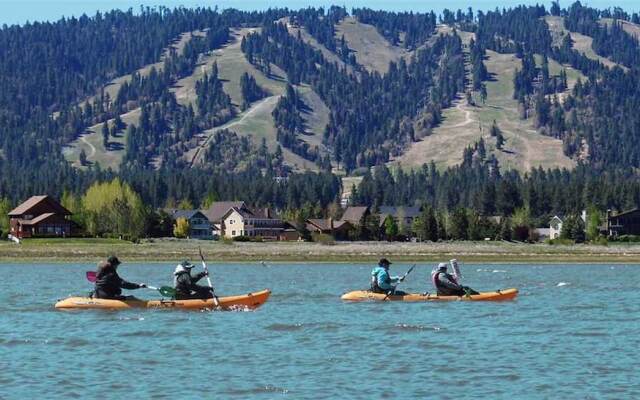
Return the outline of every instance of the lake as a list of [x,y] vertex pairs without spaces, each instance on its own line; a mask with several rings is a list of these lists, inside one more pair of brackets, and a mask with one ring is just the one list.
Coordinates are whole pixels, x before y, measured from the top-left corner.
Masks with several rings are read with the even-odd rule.
[[[461,265],[465,283],[479,291],[515,287],[521,290],[516,301],[501,303],[343,303],[338,296],[347,291],[368,287],[371,265],[359,264],[253,264],[209,265],[220,296],[271,288],[273,295],[263,307],[253,312],[189,312],[170,310],[96,311],[54,311],[54,302],[69,295],[89,293],[91,286],[85,279],[85,271],[95,267],[84,264],[0,264],[0,399],[137,398],[311,399],[430,398],[605,399],[640,398],[640,376],[637,371],[640,319],[640,265]],[[174,264],[124,264],[118,270],[124,279],[161,286],[171,283]],[[408,291],[432,291],[428,278],[433,265],[419,264],[401,287]],[[154,291],[142,289],[128,292],[144,298],[158,297]],[[409,264],[393,264],[392,273],[403,274]]]

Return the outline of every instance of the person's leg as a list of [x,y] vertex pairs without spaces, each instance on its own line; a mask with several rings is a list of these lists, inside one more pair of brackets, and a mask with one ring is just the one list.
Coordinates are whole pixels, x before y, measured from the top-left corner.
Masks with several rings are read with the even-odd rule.
[[193,298],[202,299],[204,299],[213,298],[213,294],[210,288],[208,287],[199,286],[194,292]]
[[472,295],[476,295],[480,294],[480,293],[473,289],[467,286],[463,286],[465,294]]

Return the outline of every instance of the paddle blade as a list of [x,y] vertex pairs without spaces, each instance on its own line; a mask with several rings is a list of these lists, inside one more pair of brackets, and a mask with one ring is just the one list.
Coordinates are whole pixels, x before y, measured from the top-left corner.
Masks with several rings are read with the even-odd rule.
[[86,274],[86,279],[90,282],[95,283],[97,279],[97,275],[95,271],[87,271]]
[[175,289],[171,287],[165,286],[158,288],[158,292],[163,296],[168,297],[174,297],[176,293]]

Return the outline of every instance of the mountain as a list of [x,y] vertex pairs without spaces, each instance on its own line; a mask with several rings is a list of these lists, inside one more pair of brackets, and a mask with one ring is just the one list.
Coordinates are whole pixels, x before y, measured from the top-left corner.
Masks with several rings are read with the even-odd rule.
[[485,12],[445,10],[441,15],[339,8],[290,10],[282,8],[259,12],[202,9],[146,9],[138,13],[118,11],[0,29],[0,194],[10,196],[62,185],[76,191],[97,177],[119,175],[127,180],[137,176],[191,177],[199,173],[232,174],[260,171],[263,175],[286,176],[293,172],[322,171],[353,175],[383,164],[413,171],[433,162],[440,170],[472,162],[525,172],[538,168],[634,169],[640,166],[640,130],[639,17],[620,10],[597,10],[575,3],[568,8],[531,6]]

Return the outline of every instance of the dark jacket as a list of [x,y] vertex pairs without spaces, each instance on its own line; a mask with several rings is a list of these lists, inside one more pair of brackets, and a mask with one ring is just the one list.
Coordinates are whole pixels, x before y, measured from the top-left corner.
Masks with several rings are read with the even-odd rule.
[[141,284],[133,283],[124,280],[119,276],[114,268],[108,265],[103,265],[99,270],[96,279],[95,286],[94,297],[108,299],[117,299],[122,298],[122,289],[127,289],[131,290],[140,288]]
[[197,282],[207,275],[204,271],[192,277],[189,271],[185,270],[175,275],[175,287],[176,293],[175,298],[178,299],[201,298],[208,298],[213,296],[208,294],[212,291],[208,286],[197,285]]
[[464,287],[455,282],[455,278],[451,275],[445,272],[436,272],[433,280],[436,287],[438,296],[461,296],[465,295]]

